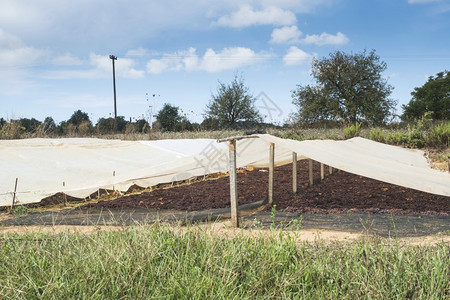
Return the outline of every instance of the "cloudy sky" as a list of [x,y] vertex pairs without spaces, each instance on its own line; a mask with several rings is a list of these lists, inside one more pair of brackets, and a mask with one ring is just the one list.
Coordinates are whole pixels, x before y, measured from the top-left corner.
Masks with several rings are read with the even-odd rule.
[[253,95],[258,97],[257,105],[268,121],[283,122],[295,108],[292,104],[291,91],[299,84],[311,84],[310,65],[312,57],[324,57],[337,50],[354,53],[373,49],[389,67],[384,75],[395,89],[392,96],[400,105],[408,102],[413,88],[424,84],[429,76],[450,68],[450,0],[385,0],[369,1],[347,0],[239,0],[216,1],[148,0],[77,0],[0,0],[0,116],[6,119],[33,118],[41,120],[50,115],[58,122],[68,119],[75,110],[80,109],[88,113],[93,121],[113,115],[112,61],[108,58],[110,54],[117,56],[116,75],[118,114],[128,118],[147,118],[166,102],[179,106],[191,121],[201,121],[205,106],[217,89],[218,82],[230,83],[235,74],[241,74]]

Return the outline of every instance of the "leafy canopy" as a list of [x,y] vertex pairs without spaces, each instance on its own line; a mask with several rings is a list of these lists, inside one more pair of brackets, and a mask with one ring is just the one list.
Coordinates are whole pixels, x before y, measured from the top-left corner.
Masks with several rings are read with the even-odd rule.
[[402,119],[407,121],[420,118],[427,112],[431,113],[431,118],[437,120],[450,120],[450,71],[439,72],[436,76],[430,76],[425,84],[420,87],[416,87],[411,94],[412,98],[407,105],[402,105],[403,112]]
[[205,119],[212,120],[216,120],[220,127],[234,128],[257,124],[263,121],[254,104],[256,100],[249,92],[249,88],[245,86],[243,78],[236,75],[231,83],[232,84],[225,84],[219,81],[219,83],[216,94],[211,95],[211,99],[205,110]]
[[320,59],[314,58],[312,62],[312,75],[316,84],[315,86],[305,85],[297,85],[297,89],[292,92],[293,104],[297,106],[299,110],[296,116],[300,122],[310,124],[325,121],[337,121],[349,124],[360,122],[364,122],[374,125],[386,123],[393,114],[397,102],[389,98],[393,88],[382,76],[387,67],[386,63],[381,61],[373,49],[368,54],[365,50],[355,54],[349,54],[339,51],[332,53],[327,57]]
[[185,115],[180,115],[179,107],[171,105],[172,104],[165,103],[162,109],[158,113],[156,117],[157,122],[162,129],[166,131],[170,131],[174,132],[177,131],[192,130],[192,125]]

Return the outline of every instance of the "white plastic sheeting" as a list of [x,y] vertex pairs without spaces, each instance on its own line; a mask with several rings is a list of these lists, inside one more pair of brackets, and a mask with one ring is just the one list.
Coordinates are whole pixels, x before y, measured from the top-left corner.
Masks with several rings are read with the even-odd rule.
[[[19,178],[16,199],[21,203],[37,202],[60,191],[75,197],[86,197],[101,188],[125,191],[134,184],[144,187],[217,172],[226,172],[228,168],[228,144],[209,139],[142,141],[128,141],[89,139],[31,139],[27,140],[0,141],[0,206],[11,205],[15,179]],[[361,138],[355,138],[344,141],[319,140],[303,141],[286,140],[267,135],[259,135],[259,138],[241,140],[237,142],[237,161],[238,167],[252,166],[257,167],[268,167],[269,143],[275,143],[275,164],[280,165],[291,162],[293,152],[297,152],[299,159],[310,158],[345,171],[371,178],[435,194],[450,196],[450,174],[430,169],[422,151],[405,149],[374,142]]]

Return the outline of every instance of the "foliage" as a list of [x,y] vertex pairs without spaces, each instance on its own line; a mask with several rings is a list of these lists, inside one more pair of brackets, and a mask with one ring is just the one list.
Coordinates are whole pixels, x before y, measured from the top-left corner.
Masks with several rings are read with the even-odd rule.
[[107,134],[115,132],[124,132],[126,128],[126,126],[128,122],[126,121],[124,116],[118,116],[116,120],[117,124],[117,129],[115,129],[115,119],[111,117],[109,118],[100,118],[97,122],[96,126],[95,127],[98,133],[103,134]]
[[356,122],[356,123],[345,128],[344,129],[344,135],[345,139],[348,139],[359,136],[359,134],[361,130],[361,123]]
[[450,271],[448,267],[450,262],[449,246],[443,243],[435,246],[402,246],[395,242],[364,240],[351,243],[298,243],[296,237],[282,232],[270,234],[263,231],[248,236],[224,237],[212,235],[199,229],[187,228],[183,234],[160,224],[150,227],[128,227],[116,232],[98,232],[91,235],[65,232],[57,234],[32,233],[24,235],[6,234],[2,237],[0,251],[0,293],[4,299],[150,299],[157,298],[180,299],[405,299],[444,299],[448,297]]
[[427,142],[428,142],[428,146],[441,147],[445,148],[450,146],[450,121],[443,121],[438,123],[433,127],[431,128],[429,136]]
[[182,118],[179,114],[179,107],[174,106],[168,103],[165,103],[162,108],[158,113],[156,117],[157,122],[160,124],[161,128],[162,129],[166,131],[177,131],[177,129],[182,120]]
[[87,113],[80,111],[82,110],[76,110],[72,115],[67,121],[67,124],[72,124],[77,127],[83,123],[83,122],[87,122],[91,123],[91,122]]
[[72,136],[84,136],[88,135],[92,132],[93,128],[92,123],[89,118],[88,114],[77,109],[67,121],[62,121],[60,124],[60,132],[65,135]]
[[377,128],[372,129],[369,134],[369,138],[372,140],[383,143],[385,142],[385,137],[384,133],[382,129],[377,127]]
[[220,123],[219,119],[212,117],[205,117],[201,124],[202,129],[207,130],[219,130],[220,128]]
[[10,207],[8,210],[9,213],[13,215],[18,216],[26,215],[30,213],[31,209],[26,206],[22,205],[16,205],[11,209]]
[[369,54],[365,51],[355,54],[348,54],[338,51],[331,53],[329,58],[313,59],[312,66],[312,74],[317,84],[316,86],[307,86],[298,85],[296,90],[292,91],[293,104],[297,106],[299,110],[297,117],[301,122],[312,123],[326,120],[339,121],[349,125],[358,122],[363,122],[372,125],[385,124],[392,115],[397,102],[389,98],[393,88],[382,76],[387,67],[386,63],[381,61],[373,49]]
[[42,124],[42,130],[44,131],[45,135],[49,134],[53,134],[56,133],[57,129],[57,126],[53,118],[49,116],[45,118],[43,123]]
[[140,119],[136,121],[134,125],[136,131],[139,132],[143,133],[147,133],[150,129],[149,123],[144,119]]
[[411,94],[412,98],[407,105],[401,105],[404,112],[401,119],[408,121],[420,118],[427,112],[431,113],[432,120],[450,120],[450,71],[439,72],[436,76],[430,76],[425,84],[420,87],[416,87]]
[[33,133],[38,129],[41,124],[42,123],[34,118],[29,119],[25,118],[23,118],[19,120],[21,126],[21,130],[26,133]]
[[5,121],[2,126],[0,130],[0,138],[3,139],[17,139],[21,138],[21,128],[20,121],[14,120],[12,120],[8,122]]
[[219,83],[216,94],[211,95],[211,99],[205,110],[205,119],[218,120],[219,126],[223,128],[234,128],[255,126],[263,120],[254,104],[256,100],[253,95],[250,95],[249,88],[245,86],[243,78],[235,75],[233,81],[227,85],[219,81]]

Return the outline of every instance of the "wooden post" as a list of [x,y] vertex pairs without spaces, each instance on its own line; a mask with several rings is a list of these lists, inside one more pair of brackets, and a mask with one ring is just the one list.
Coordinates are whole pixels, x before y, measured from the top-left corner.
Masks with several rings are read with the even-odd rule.
[[[113,194],[115,191],[115,187],[113,184]],[[113,172],[113,177],[115,177],[115,169]],[[172,187],[173,185],[173,180],[172,182]]]
[[330,165],[329,167],[329,174],[330,176],[333,172],[333,169]]
[[313,160],[311,159],[309,159],[309,185],[312,186],[313,186],[314,182],[313,181]]
[[293,160],[292,165],[292,188],[293,194],[296,194],[297,192],[297,153],[295,152],[293,152],[292,155]]
[[[63,193],[64,197],[63,201],[64,199],[64,206],[67,206],[67,198],[65,193]],[[63,187],[65,187],[65,182],[63,182]]]
[[320,171],[321,181],[324,180],[324,164],[322,163],[320,163]]
[[236,161],[236,140],[229,140],[229,161],[230,183],[230,190],[231,212],[231,220],[234,227],[239,227],[239,223],[238,202],[237,184]]
[[268,203],[270,206],[273,202],[273,198],[274,178],[274,152],[275,144],[270,142],[269,166],[269,182],[268,199]]
[[12,206],[11,204],[11,209],[13,209],[15,205],[16,194],[17,192],[18,178],[16,178],[15,181],[15,186],[13,195]]

